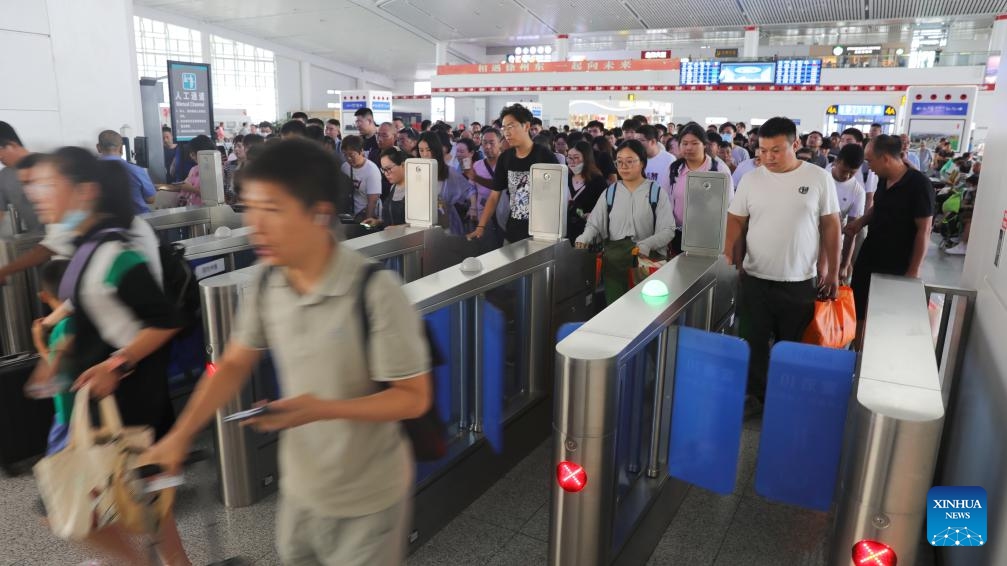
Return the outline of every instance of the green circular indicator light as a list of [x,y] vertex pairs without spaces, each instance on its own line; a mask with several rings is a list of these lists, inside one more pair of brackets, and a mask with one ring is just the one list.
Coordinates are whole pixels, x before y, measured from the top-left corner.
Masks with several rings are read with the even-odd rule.
[[669,293],[668,287],[661,280],[649,280],[643,286],[642,293],[645,297],[652,298],[661,298],[666,297]]

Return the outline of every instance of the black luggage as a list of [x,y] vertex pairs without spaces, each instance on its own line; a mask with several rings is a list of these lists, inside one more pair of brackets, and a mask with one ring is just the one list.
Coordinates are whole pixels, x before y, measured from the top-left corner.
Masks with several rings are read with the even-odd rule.
[[0,466],[6,475],[11,476],[28,471],[34,459],[44,454],[47,444],[48,433],[52,423],[54,411],[52,399],[33,400],[26,398],[23,390],[38,361],[38,354],[31,352],[0,357]]

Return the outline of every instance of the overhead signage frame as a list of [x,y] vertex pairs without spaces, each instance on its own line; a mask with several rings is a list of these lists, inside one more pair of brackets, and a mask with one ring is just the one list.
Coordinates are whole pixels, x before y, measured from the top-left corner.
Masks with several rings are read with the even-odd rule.
[[173,136],[176,143],[189,141],[201,134],[213,138],[214,125],[211,70],[209,64],[201,63],[173,61],[169,60],[167,64],[168,70],[168,85],[171,123]]

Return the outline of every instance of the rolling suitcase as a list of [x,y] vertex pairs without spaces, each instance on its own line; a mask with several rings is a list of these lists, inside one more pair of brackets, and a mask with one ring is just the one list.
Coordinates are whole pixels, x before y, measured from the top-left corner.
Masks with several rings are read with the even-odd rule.
[[53,419],[53,403],[51,399],[32,400],[25,397],[23,389],[38,362],[38,354],[31,352],[0,357],[0,467],[8,477],[29,471],[32,460],[44,454],[47,444],[48,433]]

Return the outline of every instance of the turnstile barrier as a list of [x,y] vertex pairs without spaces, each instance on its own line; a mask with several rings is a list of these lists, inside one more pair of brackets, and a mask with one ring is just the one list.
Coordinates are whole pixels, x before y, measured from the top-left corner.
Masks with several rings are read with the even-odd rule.
[[[39,283],[37,270],[31,269],[9,276],[4,284],[0,286],[0,355],[11,355],[26,352],[34,351],[31,332],[33,320],[42,316],[42,307],[38,298]],[[21,234],[16,236],[0,239],[0,266],[8,264],[39,243],[42,238],[38,235]]]

